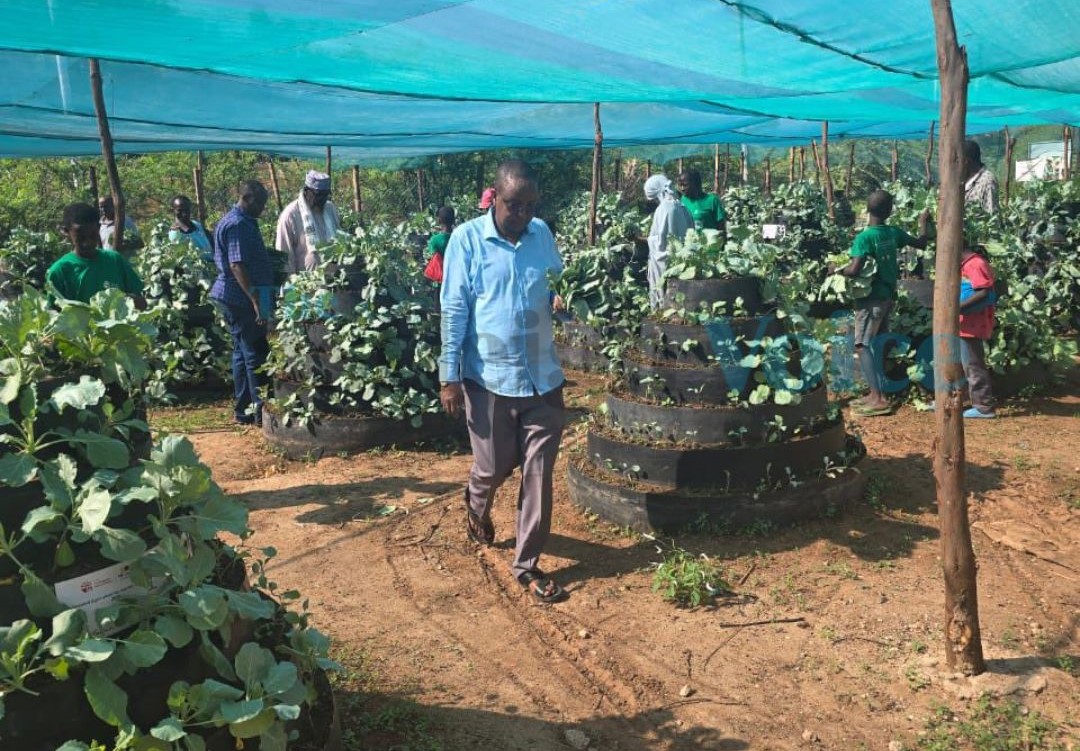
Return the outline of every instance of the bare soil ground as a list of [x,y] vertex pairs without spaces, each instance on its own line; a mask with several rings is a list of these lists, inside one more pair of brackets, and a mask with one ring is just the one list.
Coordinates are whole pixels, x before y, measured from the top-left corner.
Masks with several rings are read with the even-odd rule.
[[[501,489],[494,514],[499,544],[484,550],[466,540],[461,493],[470,462],[466,448],[392,450],[302,464],[279,459],[256,431],[192,427],[192,440],[225,489],[248,503],[255,535],[248,543],[278,549],[268,573],[284,587],[302,589],[318,627],[331,635],[349,672],[337,681],[349,749],[559,749],[575,747],[602,750],[967,748],[959,740],[932,747],[924,729],[934,713],[960,721],[970,713],[970,696],[991,688],[1024,705],[1021,725],[1040,715],[1056,723],[1048,738],[1064,749],[1080,746],[1080,379],[1075,372],[1067,384],[1043,396],[1010,402],[1001,419],[967,424],[968,482],[988,677],[972,682],[942,673],[944,605],[931,454],[933,416],[904,407],[889,417],[847,418],[869,447],[862,469],[870,478],[865,502],[842,516],[787,530],[728,536],[680,535],[678,546],[721,559],[736,593],[694,610],[678,610],[651,590],[651,564],[661,559],[654,542],[587,515],[569,505],[562,464],[557,481],[554,533],[543,565],[572,593],[568,601],[552,606],[537,605],[510,576],[516,480]],[[602,380],[577,373],[568,394],[571,406],[588,407],[602,399]],[[563,445],[580,440],[570,431]]]

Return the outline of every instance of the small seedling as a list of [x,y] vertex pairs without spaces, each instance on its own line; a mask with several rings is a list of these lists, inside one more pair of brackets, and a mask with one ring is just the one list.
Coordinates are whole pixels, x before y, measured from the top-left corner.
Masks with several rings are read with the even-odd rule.
[[696,556],[677,546],[673,546],[669,551],[665,552],[663,561],[657,565],[653,579],[652,590],[661,592],[665,600],[671,601],[680,607],[696,607],[711,599],[718,593],[731,591],[731,586],[724,578],[722,568],[719,563],[704,555]]

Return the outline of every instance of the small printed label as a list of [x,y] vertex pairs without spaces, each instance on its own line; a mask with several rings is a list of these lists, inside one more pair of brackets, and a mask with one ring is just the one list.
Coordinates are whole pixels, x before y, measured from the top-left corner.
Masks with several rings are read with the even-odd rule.
[[120,595],[141,590],[132,583],[129,576],[129,564],[118,563],[82,576],[55,583],[55,593],[57,598],[63,605],[81,609],[86,615],[89,629],[93,633],[97,628],[96,612],[108,606]]

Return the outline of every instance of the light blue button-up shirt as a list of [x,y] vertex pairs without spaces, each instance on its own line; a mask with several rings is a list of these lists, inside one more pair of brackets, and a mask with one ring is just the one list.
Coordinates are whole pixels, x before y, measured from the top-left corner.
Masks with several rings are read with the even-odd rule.
[[454,229],[445,253],[441,297],[442,352],[440,358],[440,380],[445,383],[471,379],[487,390],[503,396],[522,397],[546,393],[563,384],[564,376],[554,350],[549,272],[560,273],[563,267],[553,236],[544,221],[533,218],[516,245],[499,236],[491,211]]

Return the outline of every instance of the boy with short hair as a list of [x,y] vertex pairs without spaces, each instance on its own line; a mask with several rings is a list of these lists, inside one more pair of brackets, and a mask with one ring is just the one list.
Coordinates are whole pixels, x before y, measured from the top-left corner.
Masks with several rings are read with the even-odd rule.
[[893,208],[893,197],[885,190],[876,190],[868,196],[867,207],[869,219],[867,228],[856,236],[849,254],[852,260],[838,272],[850,278],[859,275],[868,257],[876,261],[876,271],[871,279],[871,289],[868,296],[857,301],[855,307],[855,353],[870,391],[866,398],[855,403],[854,413],[864,416],[878,416],[890,414],[893,407],[883,394],[884,368],[876,366],[879,360],[883,360],[882,335],[888,332],[888,318],[896,300],[899,275],[898,250],[905,246],[925,248],[927,244],[927,225],[929,214],[925,210],[919,217],[919,237],[913,237],[901,229],[885,224]]
[[959,333],[961,345],[960,352],[972,406],[963,413],[964,418],[996,418],[993,400],[990,375],[985,359],[985,345],[992,337],[994,321],[995,283],[993,272],[986,258],[975,249],[965,245],[961,258],[961,291]]
[[86,203],[73,203],[66,207],[63,214],[63,231],[75,249],[54,262],[47,271],[47,282],[64,298],[88,303],[94,294],[107,288],[117,288],[134,297],[136,304],[140,309],[145,308],[145,300],[141,297],[143,284],[129,262],[119,253],[111,249],[99,247],[99,212]]

